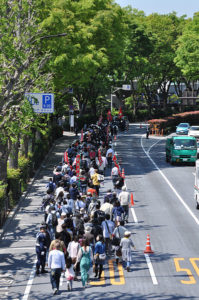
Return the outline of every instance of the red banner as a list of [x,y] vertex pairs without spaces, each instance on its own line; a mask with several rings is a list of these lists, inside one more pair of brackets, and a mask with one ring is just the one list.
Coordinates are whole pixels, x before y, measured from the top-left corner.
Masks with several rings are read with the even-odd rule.
[[120,119],[121,119],[123,115],[121,106],[118,114]]
[[101,150],[99,148],[98,153],[98,158],[100,166],[101,166],[103,162],[101,154]]
[[67,162],[68,165],[70,165],[68,157],[68,155],[67,150],[64,154],[64,162]]
[[110,123],[112,121],[112,117],[110,109],[107,114],[107,119]]
[[80,172],[80,155],[77,155],[76,158],[76,174],[77,178],[79,178]]

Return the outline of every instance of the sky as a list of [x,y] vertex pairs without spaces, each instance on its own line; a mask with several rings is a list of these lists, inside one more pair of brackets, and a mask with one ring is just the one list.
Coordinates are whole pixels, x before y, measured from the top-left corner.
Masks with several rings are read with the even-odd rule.
[[189,17],[193,17],[193,14],[198,11],[199,13],[199,0],[115,0],[115,2],[119,4],[122,8],[123,7],[130,5],[134,8],[137,8],[138,10],[142,10],[144,11],[146,15],[148,15],[156,12],[160,14],[165,14],[173,12],[171,11],[176,11],[177,15],[181,16],[185,14]]

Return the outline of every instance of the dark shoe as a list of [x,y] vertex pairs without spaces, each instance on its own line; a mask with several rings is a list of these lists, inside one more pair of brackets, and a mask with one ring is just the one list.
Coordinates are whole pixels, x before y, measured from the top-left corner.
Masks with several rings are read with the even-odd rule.
[[96,275],[94,277],[96,278],[98,276],[98,272],[94,274]]
[[48,271],[44,269],[43,270],[42,268],[41,273],[48,273]]
[[57,294],[58,293],[58,289],[54,288],[53,291],[53,295]]
[[127,267],[127,272],[130,272],[130,267]]
[[39,275],[40,273],[39,269],[36,270],[36,275]]
[[119,263],[119,259],[117,257],[116,262],[117,265]]

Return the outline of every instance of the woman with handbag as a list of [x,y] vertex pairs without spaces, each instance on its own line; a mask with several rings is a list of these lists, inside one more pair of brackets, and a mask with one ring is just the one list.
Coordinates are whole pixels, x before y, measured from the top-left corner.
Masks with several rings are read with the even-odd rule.
[[98,277],[100,280],[103,269],[103,267],[106,257],[105,250],[105,246],[104,242],[103,237],[102,235],[98,235],[96,239],[97,243],[95,245],[94,255],[95,263],[95,277],[99,276]]
[[93,253],[91,248],[89,245],[88,241],[85,239],[83,240],[82,241],[82,247],[80,247],[77,258],[77,260],[74,266],[76,268],[78,262],[80,262],[80,266],[82,285],[84,289],[87,282],[88,284],[89,279],[89,275],[88,275],[90,267],[91,267],[91,263],[93,260]]

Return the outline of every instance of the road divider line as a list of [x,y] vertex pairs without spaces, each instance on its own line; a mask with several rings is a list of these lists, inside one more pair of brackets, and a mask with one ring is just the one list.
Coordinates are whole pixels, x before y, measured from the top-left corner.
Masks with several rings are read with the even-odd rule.
[[198,226],[199,224],[199,220],[191,210],[189,207],[182,198],[179,194],[175,189],[171,183],[161,170],[159,168],[157,165],[144,148],[143,145],[142,141],[144,134],[141,138],[141,145],[143,150],[146,155],[150,160],[155,167],[160,173],[162,177],[163,177],[166,182],[170,187],[179,200],[186,209],[191,216],[195,221],[197,224]]
[[23,298],[21,299],[24,300],[28,300],[29,295],[32,285],[35,275],[36,265],[37,260],[35,260],[34,263],[29,279],[27,284],[26,287]]
[[133,207],[131,207],[131,212],[133,216],[134,221],[137,225],[138,221],[137,216],[136,217],[135,211]]
[[146,261],[151,277],[152,281],[154,285],[158,285],[158,282],[153,268],[150,258],[148,254],[144,254],[145,256]]

